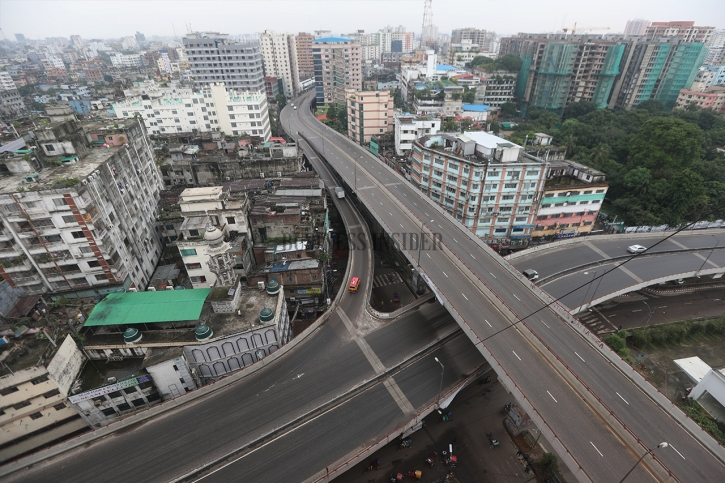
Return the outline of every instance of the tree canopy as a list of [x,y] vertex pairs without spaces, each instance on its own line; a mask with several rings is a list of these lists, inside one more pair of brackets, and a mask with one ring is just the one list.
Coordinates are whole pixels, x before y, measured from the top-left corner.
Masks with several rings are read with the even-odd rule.
[[473,68],[478,68],[487,72],[493,72],[499,70],[504,70],[510,72],[517,72],[521,69],[523,62],[521,58],[513,54],[508,54],[504,56],[496,59],[484,56],[475,56],[469,64],[469,66]]

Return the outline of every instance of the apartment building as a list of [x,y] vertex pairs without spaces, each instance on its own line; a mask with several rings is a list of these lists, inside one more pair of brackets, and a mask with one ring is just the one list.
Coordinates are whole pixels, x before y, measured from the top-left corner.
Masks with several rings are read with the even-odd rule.
[[140,67],[144,65],[143,60],[141,55],[137,54],[128,54],[116,53],[111,56],[111,62],[114,67]]
[[411,152],[414,141],[426,135],[436,135],[440,129],[441,123],[441,119],[427,116],[419,116],[408,113],[396,112],[394,116],[395,148],[397,156],[405,156]]
[[124,289],[130,286],[145,288],[161,255],[162,246],[155,228],[155,220],[162,182],[150,141],[141,120],[129,119],[117,125],[94,123],[80,124],[74,120],[52,123],[35,131],[40,150],[24,150],[1,154],[0,163],[5,173],[0,191],[0,276],[14,286],[21,286],[31,294],[81,293],[90,296]]
[[525,102],[524,110],[528,104],[541,108],[562,112],[565,106],[572,102],[585,101],[592,102],[600,108],[606,107],[621,65],[621,59],[626,47],[626,40],[622,37],[606,38],[600,35],[530,34],[519,34],[518,36],[501,39],[500,55],[514,54],[522,58],[524,62],[516,85],[515,96]]
[[389,91],[358,91],[351,89],[345,90],[347,108],[348,130],[348,137],[354,141],[363,144],[368,144],[373,136],[380,135],[393,132],[394,126],[393,114],[394,102]]
[[551,161],[547,173],[544,189],[536,215],[535,228],[532,234],[532,238],[552,237],[563,238],[576,236],[591,232],[605,198],[608,187],[604,173],[572,161]]
[[711,109],[719,114],[725,113],[725,85],[713,86],[703,91],[697,91],[686,89],[681,90],[679,95],[675,104],[675,108],[683,109],[693,104],[703,109]]
[[715,30],[715,27],[695,26],[693,21],[671,21],[667,22],[652,22],[646,29],[644,35],[649,38],[666,37],[677,37],[686,42],[696,42],[708,44]]
[[315,76],[312,52],[312,45],[315,38],[312,34],[301,32],[295,36],[296,54],[297,58],[298,74],[300,81],[312,78]]
[[637,19],[633,20],[628,20],[625,27],[624,34],[625,37],[634,36],[644,35],[651,22],[647,20],[643,19]]
[[26,109],[23,100],[18,91],[15,83],[11,76],[8,72],[2,71],[0,74],[0,117],[11,119],[25,113]]
[[[500,70],[488,73],[482,71],[478,73],[477,81],[474,85],[476,90],[475,97],[475,104],[483,104],[498,109],[503,104],[507,102],[513,102],[516,86],[517,73]],[[459,75],[453,78],[459,79]]]
[[362,69],[361,48],[359,44],[352,43],[349,39],[334,37],[315,38],[312,46],[316,91],[316,101],[318,106],[333,103],[345,103],[345,89],[349,88],[358,91],[362,91]]
[[137,96],[111,105],[118,119],[132,119],[139,116],[151,134],[167,134],[181,132],[197,132],[220,131],[229,136],[236,136],[244,134],[262,137],[266,141],[270,139],[271,133],[267,100],[264,91],[245,92],[227,89],[223,83],[211,85],[198,92],[182,91],[176,94],[166,93],[160,97],[145,99],[146,96]]
[[467,132],[463,134],[445,134],[427,135],[413,142],[411,165],[411,180],[420,190],[493,248],[504,250],[525,248],[532,234],[536,209],[543,190],[548,162],[525,153],[522,147],[498,137],[484,132]]
[[[184,220],[180,228],[182,235],[176,243],[194,288],[204,288],[213,287],[217,281],[218,271],[211,259],[216,256],[234,261],[234,272],[246,278],[246,271],[253,267],[253,262],[247,218],[249,203],[245,192],[230,193],[229,189],[224,190],[221,186],[198,188],[186,188],[179,197],[179,206]],[[214,243],[221,235],[222,239],[223,253]],[[226,281],[222,281],[222,285],[226,285]]]
[[292,98],[300,91],[299,80],[299,74],[297,58],[297,50],[295,36],[290,34],[278,33],[270,30],[266,30],[260,35],[261,45],[261,51],[263,62],[265,75],[275,77],[282,79],[284,87],[284,93],[287,98]]
[[197,32],[188,34],[182,39],[194,82],[195,89],[208,88],[215,83],[224,83],[227,87],[236,91],[244,91],[255,92],[264,91],[264,72],[260,44],[256,42],[237,42],[231,39],[228,35],[215,32]]

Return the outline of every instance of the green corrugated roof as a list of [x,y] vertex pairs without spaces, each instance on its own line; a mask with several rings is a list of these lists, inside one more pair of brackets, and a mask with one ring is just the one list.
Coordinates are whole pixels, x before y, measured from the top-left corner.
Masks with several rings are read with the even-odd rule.
[[203,304],[212,289],[196,289],[179,291],[171,290],[146,292],[114,293],[109,295],[102,301],[95,306],[84,326],[128,325],[133,324],[198,320]]

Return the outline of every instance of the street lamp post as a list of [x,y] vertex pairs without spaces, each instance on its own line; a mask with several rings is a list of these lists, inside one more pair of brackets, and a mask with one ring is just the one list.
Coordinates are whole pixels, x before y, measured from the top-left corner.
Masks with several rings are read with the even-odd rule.
[[444,371],[444,366],[439,360],[436,356],[435,361],[440,365],[442,369],[439,387],[439,391],[437,404],[438,406],[438,410],[440,410],[440,401],[442,390],[442,386]]
[[[698,279],[699,277],[699,273],[704,267],[704,266],[708,261],[710,257],[719,244],[719,239],[716,238],[716,244],[711,250],[707,257],[703,262],[701,266],[698,271]],[[715,238],[715,235],[710,235],[714,238]]]
[[[586,307],[586,300],[590,290],[591,290],[592,283],[596,277],[598,272],[599,271],[595,271],[593,276],[589,283],[587,285],[588,287],[583,299],[581,308],[578,313],[581,313]],[[585,272],[586,275],[589,272]]]
[[637,462],[629,471],[620,481],[619,483],[623,483],[626,479],[634,470],[645,457],[650,454],[654,451],[654,449],[667,447],[670,445],[666,442],[663,442],[659,444],[658,443],[657,448],[648,449],[647,451]]

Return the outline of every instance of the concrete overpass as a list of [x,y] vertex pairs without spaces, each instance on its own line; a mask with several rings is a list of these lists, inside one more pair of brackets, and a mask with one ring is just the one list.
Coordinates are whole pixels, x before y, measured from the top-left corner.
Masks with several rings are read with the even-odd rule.
[[[312,143],[343,178],[378,222],[396,236],[408,258],[427,278],[444,305],[496,371],[502,381],[532,417],[580,481],[619,481],[640,456],[664,440],[671,444],[669,450],[654,452],[657,462],[647,456],[631,476],[635,481],[712,481],[725,473],[723,448],[691,421],[583,327],[545,293],[522,277],[516,269],[502,259],[435,204],[420,195],[415,188],[360,147],[317,122],[309,110],[310,97],[298,100],[298,110],[285,109],[282,114],[283,127]],[[430,248],[438,234],[442,234],[443,242],[438,249],[418,250],[414,241],[426,238]]]

